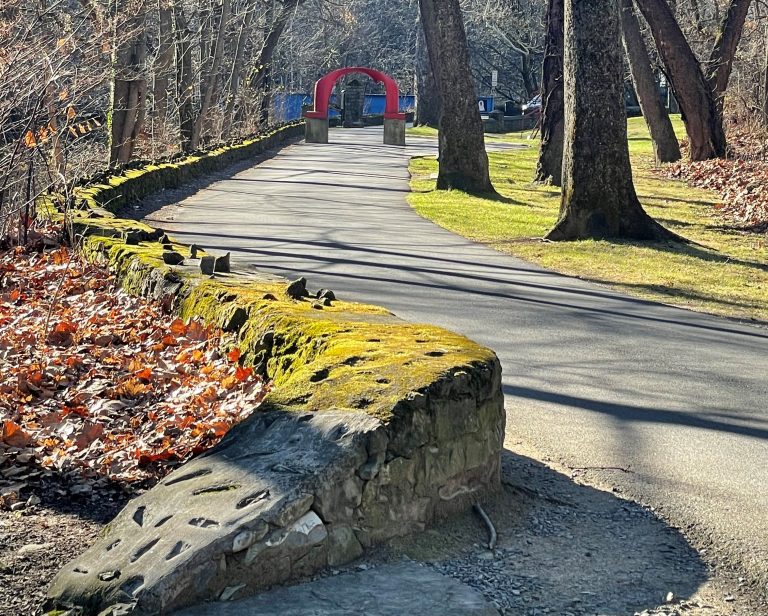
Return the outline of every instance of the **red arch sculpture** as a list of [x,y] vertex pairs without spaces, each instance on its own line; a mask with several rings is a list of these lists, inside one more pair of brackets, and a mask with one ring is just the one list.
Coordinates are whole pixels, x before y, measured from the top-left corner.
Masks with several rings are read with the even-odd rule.
[[363,73],[372,78],[375,82],[384,84],[386,93],[384,118],[390,120],[404,120],[407,116],[399,111],[399,89],[394,79],[381,71],[364,67],[345,67],[329,73],[316,82],[314,92],[314,106],[313,110],[305,112],[305,117],[317,119],[328,119],[329,102],[335,83],[343,76],[352,73]]

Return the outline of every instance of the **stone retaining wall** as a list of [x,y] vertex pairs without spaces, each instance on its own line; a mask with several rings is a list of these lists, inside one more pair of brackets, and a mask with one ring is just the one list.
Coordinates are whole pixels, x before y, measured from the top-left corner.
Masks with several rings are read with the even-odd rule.
[[127,290],[158,298],[184,317],[196,315],[237,334],[244,359],[274,381],[274,389],[255,413],[231,430],[215,448],[179,468],[151,490],[130,502],[92,547],[60,571],[50,588],[48,608],[73,608],[83,614],[164,614],[201,601],[233,599],[352,560],[374,543],[423,529],[437,517],[465,508],[498,486],[505,423],[500,367],[495,354],[465,338],[439,328],[403,322],[382,308],[338,301],[319,303],[310,295],[287,294],[287,281],[266,277],[220,276],[213,280],[199,276],[193,259],[175,267],[163,264],[156,231],[134,222],[90,215],[81,219],[86,256],[107,261]]

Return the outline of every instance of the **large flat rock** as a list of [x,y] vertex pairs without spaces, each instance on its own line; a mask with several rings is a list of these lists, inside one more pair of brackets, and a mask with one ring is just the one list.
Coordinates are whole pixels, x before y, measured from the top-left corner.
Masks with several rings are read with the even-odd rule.
[[430,568],[409,563],[384,566],[360,572],[339,575],[296,586],[278,588],[242,601],[208,603],[174,614],[174,616],[348,616],[402,616],[408,614],[423,616],[498,616],[499,612],[487,602],[481,594],[456,580],[441,574]]

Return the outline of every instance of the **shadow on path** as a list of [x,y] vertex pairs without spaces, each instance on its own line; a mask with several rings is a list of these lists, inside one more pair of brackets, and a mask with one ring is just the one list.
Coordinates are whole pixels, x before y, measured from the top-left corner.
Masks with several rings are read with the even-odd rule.
[[679,600],[692,597],[709,578],[707,567],[678,530],[671,527],[647,509],[609,493],[581,485],[535,460],[506,450],[502,458],[503,493],[483,504],[499,535],[498,548],[491,552],[484,547],[487,542],[486,527],[471,513],[442,523],[423,534],[391,542],[371,558],[372,562],[392,560],[405,556],[424,562],[480,591],[505,614],[588,614],[625,615],[661,606],[670,591]]

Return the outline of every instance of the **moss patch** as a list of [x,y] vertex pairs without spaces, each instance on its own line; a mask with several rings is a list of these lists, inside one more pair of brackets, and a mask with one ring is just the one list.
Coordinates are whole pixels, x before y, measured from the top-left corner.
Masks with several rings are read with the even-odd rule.
[[[539,240],[557,221],[560,202],[560,189],[531,183],[538,155],[538,141],[519,134],[501,136],[501,140],[521,146],[517,149],[489,154],[492,179],[497,189],[509,201],[505,202],[473,197],[457,191],[435,191],[432,175],[437,169],[433,158],[415,158],[411,164],[412,177],[410,203],[421,215],[456,233],[559,272],[611,286],[632,295],[681,307],[736,318],[768,321],[768,243],[764,237],[740,231],[719,218],[715,206],[720,199],[715,192],[692,188],[681,182],[660,179],[654,172],[652,143],[642,118],[631,118],[627,124],[636,190],[647,212],[667,227],[699,244],[689,246],[667,243],[588,241],[550,243]],[[685,134],[678,116],[672,121],[679,136]],[[429,129],[420,129],[421,135],[435,134]]]

